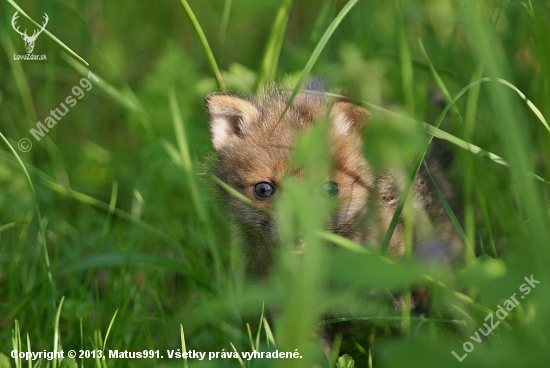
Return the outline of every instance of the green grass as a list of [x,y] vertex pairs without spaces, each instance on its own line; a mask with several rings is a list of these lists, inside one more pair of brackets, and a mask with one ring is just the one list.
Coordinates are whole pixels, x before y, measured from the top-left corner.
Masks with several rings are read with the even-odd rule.
[[[550,360],[547,339],[550,322],[550,141],[550,44],[550,5],[540,1],[380,1],[187,1],[167,0],[136,5],[129,1],[0,1],[0,278],[0,366],[25,367],[29,364],[10,358],[11,350],[160,350],[164,359],[83,359],[34,362],[43,367],[311,367],[314,360],[327,367],[345,367],[348,357],[325,358],[313,332],[319,325],[352,320],[376,321],[377,332],[361,340],[337,339],[334,344],[350,347],[357,367],[403,367],[452,366],[545,367]],[[279,82],[297,93],[310,75],[320,76],[335,95],[344,94],[372,111],[365,152],[375,165],[394,164],[410,178],[420,166],[432,136],[445,141],[455,158],[448,172],[460,204],[455,219],[468,246],[462,265],[451,271],[443,267],[389,259],[320,229],[326,207],[322,201],[306,201],[325,153],[318,130],[303,139],[297,153],[313,172],[295,184],[273,214],[280,218],[284,238],[306,233],[308,250],[301,259],[282,252],[273,277],[263,283],[245,278],[241,244],[219,202],[218,185],[211,175],[212,154],[203,97],[219,89],[254,94],[264,83]],[[361,290],[388,290],[405,295],[419,283],[431,286],[434,302],[427,317],[401,313],[376,298],[357,298]],[[23,41],[9,24],[16,9],[35,20],[49,14],[48,30],[37,38],[34,54],[47,54],[47,61],[13,61],[13,54],[25,54]],[[168,359],[166,350],[203,352],[298,351],[303,359],[240,360],[236,359]],[[510,298],[531,275],[540,282],[489,336],[473,341],[486,316]],[[38,143],[28,131],[62,103],[84,76],[93,86]],[[342,319],[324,320],[327,310],[350,310]],[[462,357],[467,340],[475,347],[461,364],[450,351]],[[33,149],[23,153],[17,146],[21,138],[31,139]],[[381,339],[385,327],[404,327],[391,338]],[[31,33],[36,25],[21,15],[18,22]],[[414,215],[404,200],[402,210],[407,224]],[[436,88],[440,92],[439,105],[430,97]],[[324,247],[325,240],[336,244],[335,249]],[[326,285],[339,285],[328,293]]]

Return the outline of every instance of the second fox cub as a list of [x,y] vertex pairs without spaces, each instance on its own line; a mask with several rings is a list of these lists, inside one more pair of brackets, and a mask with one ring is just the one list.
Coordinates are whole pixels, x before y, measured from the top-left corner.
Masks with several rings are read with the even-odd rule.
[[[259,98],[243,97],[222,93],[214,93],[207,98],[207,107],[212,140],[218,159],[215,174],[223,181],[241,193],[257,205],[252,206],[225,192],[223,197],[229,213],[240,228],[245,238],[249,272],[257,276],[265,276],[269,271],[279,239],[277,224],[272,216],[261,209],[271,209],[281,189],[280,184],[284,176],[291,174],[292,149],[299,134],[317,122],[328,117],[331,123],[326,149],[331,153],[333,172],[323,188],[337,198],[339,205],[327,225],[327,230],[362,244],[375,245],[380,244],[394,213],[406,179],[390,171],[375,173],[364,157],[361,130],[367,121],[369,114],[364,108],[344,99],[333,99],[317,94],[299,93],[281,120],[290,94],[279,89],[270,89]],[[426,173],[420,172],[414,183],[414,236],[415,252],[431,256],[452,258],[459,250],[456,233]],[[387,255],[400,258],[405,252],[402,224],[399,223],[389,244]],[[448,186],[439,169],[435,167],[429,170],[442,189]]]

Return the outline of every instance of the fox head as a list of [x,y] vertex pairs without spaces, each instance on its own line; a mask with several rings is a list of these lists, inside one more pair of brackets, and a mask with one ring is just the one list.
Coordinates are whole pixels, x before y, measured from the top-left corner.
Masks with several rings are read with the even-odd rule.
[[317,122],[329,118],[330,126],[327,139],[319,144],[326,144],[331,156],[333,169],[329,178],[320,185],[325,194],[338,199],[338,208],[331,217],[328,230],[356,241],[361,241],[359,232],[355,231],[357,221],[365,211],[365,206],[373,180],[367,163],[362,152],[361,130],[369,114],[367,110],[345,99],[333,99],[318,95],[299,93],[283,116],[290,94],[279,91],[272,91],[259,98],[250,98],[221,93],[210,94],[206,100],[212,143],[218,157],[215,175],[253,202],[253,206],[227,193],[223,194],[226,206],[248,241],[249,251],[253,252],[257,261],[270,256],[273,246],[280,240],[276,223],[269,213],[281,192],[281,181],[285,175],[293,175],[291,159],[297,136]]

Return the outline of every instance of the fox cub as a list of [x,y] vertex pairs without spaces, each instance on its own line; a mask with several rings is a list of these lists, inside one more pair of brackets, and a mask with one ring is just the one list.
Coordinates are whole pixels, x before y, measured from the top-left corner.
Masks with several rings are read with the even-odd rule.
[[[212,93],[206,100],[212,143],[217,154],[216,176],[253,202],[254,207],[226,192],[223,196],[226,207],[244,236],[249,273],[262,277],[268,275],[279,239],[277,225],[271,215],[262,209],[271,209],[280,189],[281,180],[289,173],[293,147],[298,135],[319,121],[328,117],[330,121],[329,137],[326,141],[332,160],[332,178],[322,187],[338,199],[338,206],[327,225],[327,230],[357,242],[374,247],[381,242],[395,212],[405,181],[404,176],[390,170],[374,173],[364,156],[361,130],[367,121],[369,114],[366,109],[345,99],[334,99],[318,94],[299,93],[281,119],[291,93],[273,87],[259,97],[242,97],[224,93]],[[421,256],[452,259],[460,248],[453,225],[449,220],[426,172],[421,171],[415,181],[412,199],[414,208],[414,252]],[[405,251],[402,225],[400,220],[390,241],[387,254],[393,257],[401,257]],[[448,185],[437,167],[431,167],[430,172],[445,193]]]

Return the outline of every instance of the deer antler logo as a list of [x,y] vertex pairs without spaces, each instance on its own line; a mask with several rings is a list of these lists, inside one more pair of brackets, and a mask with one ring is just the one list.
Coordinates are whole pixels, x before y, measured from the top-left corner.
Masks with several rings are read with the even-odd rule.
[[44,21],[40,30],[34,30],[33,34],[30,36],[27,35],[26,30],[22,33],[19,29],[19,26],[16,26],[16,22],[19,15],[17,10],[12,18],[11,24],[14,30],[21,35],[25,43],[25,47],[28,54],[32,53],[35,45],[35,42],[38,36],[45,28],[47,24],[49,19],[46,12],[44,16]]

